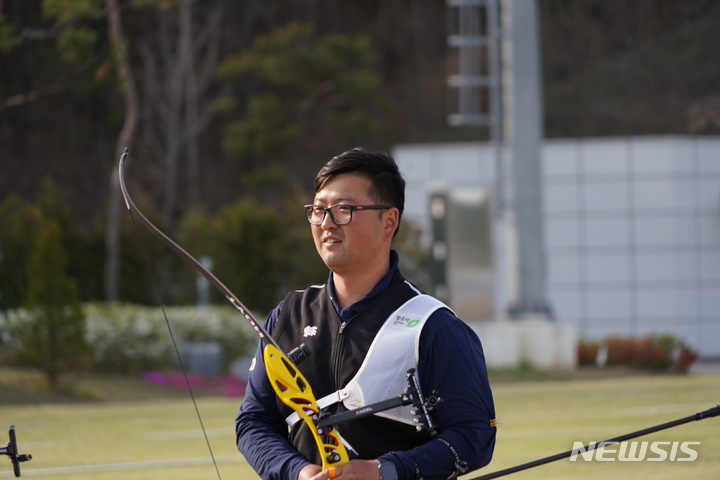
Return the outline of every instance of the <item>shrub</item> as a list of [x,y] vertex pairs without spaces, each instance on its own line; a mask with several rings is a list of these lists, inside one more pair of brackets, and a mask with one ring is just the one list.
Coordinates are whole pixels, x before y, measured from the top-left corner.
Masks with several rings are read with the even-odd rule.
[[577,353],[578,363],[581,366],[592,366],[596,365],[598,352],[600,346],[598,342],[590,341],[578,341]]
[[[136,373],[152,370],[177,369],[177,359],[162,309],[124,304],[108,304],[92,303],[82,305],[86,320],[85,340],[91,347],[93,354],[92,369],[97,372]],[[233,360],[253,353],[258,341],[258,337],[240,313],[229,307],[165,307],[175,340],[180,345],[185,342],[217,342],[222,346],[224,366],[228,366]],[[10,347],[16,343],[12,333],[29,321],[30,317],[25,309],[7,311],[12,329],[0,330],[0,342]]]
[[610,337],[600,342],[583,340],[578,343],[578,363],[582,366],[594,365],[603,366],[626,366],[655,371],[686,373],[690,367],[697,359],[697,353],[681,340],[669,334],[651,335],[638,338],[630,337]]
[[628,365],[633,363],[637,353],[637,341],[632,338],[611,337],[605,340],[603,343],[607,353],[606,365]]

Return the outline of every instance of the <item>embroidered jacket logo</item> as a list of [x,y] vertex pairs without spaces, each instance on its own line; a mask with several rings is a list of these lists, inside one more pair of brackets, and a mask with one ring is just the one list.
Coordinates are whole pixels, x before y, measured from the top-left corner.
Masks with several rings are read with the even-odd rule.
[[303,336],[306,337],[315,336],[317,333],[317,326],[306,326],[303,331]]

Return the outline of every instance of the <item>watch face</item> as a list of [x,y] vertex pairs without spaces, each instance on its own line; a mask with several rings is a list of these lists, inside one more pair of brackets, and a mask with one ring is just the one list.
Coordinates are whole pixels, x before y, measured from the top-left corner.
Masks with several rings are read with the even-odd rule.
[[398,477],[396,469],[393,463],[388,461],[380,461],[379,471],[381,480],[397,480]]

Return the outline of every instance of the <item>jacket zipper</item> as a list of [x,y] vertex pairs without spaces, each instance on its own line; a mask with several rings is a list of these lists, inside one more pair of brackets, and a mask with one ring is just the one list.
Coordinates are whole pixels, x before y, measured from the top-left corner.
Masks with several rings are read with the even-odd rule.
[[345,321],[347,322],[342,322],[338,331],[336,339],[336,348],[335,355],[333,361],[333,370],[334,386],[336,391],[344,387],[344,385],[340,385],[340,378],[341,366],[344,348],[343,333],[349,322],[350,321]]

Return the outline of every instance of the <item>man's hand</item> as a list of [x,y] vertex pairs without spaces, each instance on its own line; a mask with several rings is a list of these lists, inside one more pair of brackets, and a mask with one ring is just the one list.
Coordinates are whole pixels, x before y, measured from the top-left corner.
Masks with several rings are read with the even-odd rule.
[[337,478],[344,480],[380,480],[378,467],[380,463],[376,460],[352,460],[346,464],[337,467],[333,467],[323,470],[318,465],[307,465],[301,471],[298,480],[327,480]]
[[[302,468],[298,476],[298,480],[312,480],[316,474],[321,473],[323,469],[319,466],[314,464],[309,464]],[[327,476],[323,477],[318,478],[327,478]]]

